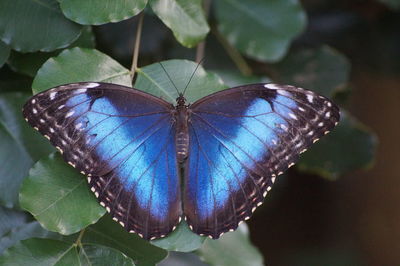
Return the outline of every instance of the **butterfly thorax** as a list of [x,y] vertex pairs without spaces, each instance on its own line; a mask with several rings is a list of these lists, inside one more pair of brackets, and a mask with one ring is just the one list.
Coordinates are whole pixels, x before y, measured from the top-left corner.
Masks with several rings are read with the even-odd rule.
[[189,140],[188,123],[188,116],[189,118],[188,110],[188,106],[186,105],[186,101],[182,94],[176,99],[177,103],[175,115],[176,130],[175,139],[177,159],[180,164],[185,161],[188,155]]

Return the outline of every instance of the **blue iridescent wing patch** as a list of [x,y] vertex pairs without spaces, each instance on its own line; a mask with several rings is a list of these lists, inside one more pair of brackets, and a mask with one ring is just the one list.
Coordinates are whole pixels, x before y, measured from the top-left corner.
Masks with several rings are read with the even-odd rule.
[[23,113],[27,121],[47,138],[60,151],[67,162],[88,177],[89,185],[101,204],[127,231],[134,232],[147,239],[151,239],[166,236],[179,223],[181,214],[180,187],[174,140],[175,131],[172,114],[174,107],[163,100],[140,91],[118,85],[92,82],[71,84],[57,87],[38,94],[31,98],[24,107]]
[[309,146],[331,130],[339,122],[339,109],[328,99],[312,92],[299,88],[274,84],[255,84],[230,89],[215,93],[199,100],[189,107],[191,114],[189,124],[190,140],[189,155],[186,162],[184,184],[185,190],[183,195],[184,213],[191,229],[198,234],[217,238],[224,232],[235,230],[240,222],[248,219],[263,200],[276,178],[297,161],[300,153],[304,152]]

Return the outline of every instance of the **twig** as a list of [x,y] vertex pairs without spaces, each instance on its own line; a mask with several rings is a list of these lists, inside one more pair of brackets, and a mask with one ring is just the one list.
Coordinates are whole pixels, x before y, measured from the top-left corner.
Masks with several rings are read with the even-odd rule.
[[225,37],[221,35],[215,27],[212,27],[212,32],[223,47],[232,60],[236,65],[239,70],[244,76],[248,76],[252,75],[252,71],[250,67],[240,53],[232,46],[230,44],[225,38]]
[[[195,59],[197,63],[201,63],[199,62],[204,58],[205,54],[205,49],[206,41],[205,39],[200,43],[199,43],[196,49],[196,59]],[[203,5],[204,12],[206,20],[208,20],[208,17],[210,9],[211,4],[211,0],[204,0]]]
[[133,82],[135,75],[137,68],[138,57],[140,48],[141,33],[142,33],[143,22],[144,12],[143,12],[139,15],[139,19],[136,32],[134,48],[133,53],[131,69],[131,78]]

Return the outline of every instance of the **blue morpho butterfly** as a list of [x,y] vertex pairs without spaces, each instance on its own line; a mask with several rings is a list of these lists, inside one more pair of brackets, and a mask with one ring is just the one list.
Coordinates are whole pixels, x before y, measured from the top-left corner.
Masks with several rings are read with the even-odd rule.
[[114,84],[95,82],[82,82],[59,86],[33,96],[24,106],[23,113],[26,120],[49,140],[62,154],[64,159],[88,178],[89,185],[100,203],[127,231],[136,233],[147,240],[163,237],[170,233],[184,216],[192,232],[217,239],[222,233],[235,230],[240,222],[248,219],[261,203],[277,177],[296,162],[300,154],[321,137],[329,132],[339,121],[339,108],[328,99],[313,92],[292,86],[272,84],[256,84],[241,86],[217,92],[188,105],[182,93],[178,98],[176,106],[164,100],[138,90]]

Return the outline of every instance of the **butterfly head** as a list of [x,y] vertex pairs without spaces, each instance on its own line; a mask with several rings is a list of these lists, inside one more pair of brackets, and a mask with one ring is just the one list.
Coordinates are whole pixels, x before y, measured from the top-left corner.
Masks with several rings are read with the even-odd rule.
[[179,95],[176,99],[178,109],[180,107],[186,107],[186,100],[182,93],[179,93]]

